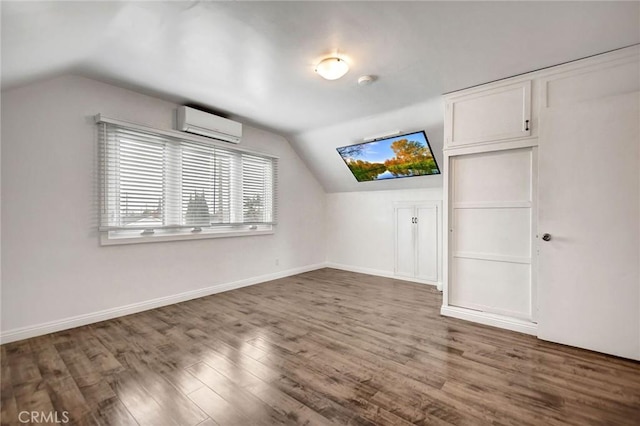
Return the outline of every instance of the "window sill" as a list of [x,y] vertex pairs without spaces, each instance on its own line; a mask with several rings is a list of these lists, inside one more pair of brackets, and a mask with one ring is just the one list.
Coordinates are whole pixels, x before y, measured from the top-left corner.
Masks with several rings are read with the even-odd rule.
[[196,233],[185,230],[177,230],[159,232],[149,235],[141,235],[140,231],[134,232],[100,232],[100,246],[135,244],[160,242],[179,241],[196,240],[216,238],[242,237],[264,235],[270,235],[275,233],[273,228],[268,229],[264,229],[210,230],[206,230]]

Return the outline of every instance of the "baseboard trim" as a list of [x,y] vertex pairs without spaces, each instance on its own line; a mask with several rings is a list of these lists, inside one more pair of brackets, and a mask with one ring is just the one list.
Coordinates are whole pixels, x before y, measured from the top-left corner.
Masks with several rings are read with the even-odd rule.
[[439,284],[438,282],[415,279],[407,277],[398,276],[388,271],[366,268],[355,266],[336,263],[331,262],[327,262],[325,267],[343,270],[351,272],[361,273],[371,275],[400,280],[405,281],[431,285],[438,286]]
[[327,267],[325,262],[311,265],[286,270],[232,282],[219,284],[209,287],[127,305],[49,322],[10,330],[0,333],[0,344],[8,343],[77,327],[132,314],[156,308],[186,301],[222,292],[228,291],[290,276]]
[[537,336],[537,324],[528,321],[500,315],[487,313],[458,307],[448,306],[441,306],[441,313],[442,315],[456,318],[509,330]]

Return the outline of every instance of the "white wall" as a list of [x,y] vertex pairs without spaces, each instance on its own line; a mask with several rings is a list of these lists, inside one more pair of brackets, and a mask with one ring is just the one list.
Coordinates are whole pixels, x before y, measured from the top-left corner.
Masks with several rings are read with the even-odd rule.
[[351,270],[385,276],[391,276],[394,271],[394,203],[402,201],[442,200],[442,188],[428,188],[403,190],[335,193],[327,194],[327,259],[329,264]]
[[444,114],[442,98],[438,97],[412,106],[299,134],[291,138],[293,146],[307,162],[308,166],[320,180],[327,193],[327,259],[329,265],[362,272],[386,276],[394,275],[394,202],[407,201],[442,200],[442,175],[367,182],[357,182],[336,151],[336,147],[362,142],[364,137],[395,130],[406,132],[425,130],[439,165],[442,171],[443,122]]
[[384,134],[396,130],[407,133],[426,129],[426,134],[439,166],[442,170],[443,127],[444,115],[443,103],[440,96],[418,104],[388,112],[346,122],[292,136],[290,139],[294,147],[320,181],[327,192],[370,191],[428,188],[442,188],[442,176],[423,176],[406,179],[395,179],[367,182],[357,182],[335,148],[363,142],[363,138]]
[[275,235],[102,247],[98,245],[96,196],[96,128],[91,117],[97,113],[154,127],[171,129],[175,104],[77,76],[65,76],[2,93],[2,178],[2,330],[3,334],[52,322],[232,282],[298,271],[325,262],[325,195],[320,185],[283,137],[247,126],[242,145],[280,156],[279,223]]

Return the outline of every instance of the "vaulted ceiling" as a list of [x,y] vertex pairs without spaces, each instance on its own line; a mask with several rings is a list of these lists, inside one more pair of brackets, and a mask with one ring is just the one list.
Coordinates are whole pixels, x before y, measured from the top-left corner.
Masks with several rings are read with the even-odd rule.
[[[2,87],[8,87],[69,71],[113,82],[181,102],[189,102],[244,118],[283,133],[296,133],[403,107],[450,91],[639,42],[639,11],[637,2],[494,2],[107,2],[2,2]],[[314,65],[321,57],[336,50],[347,57],[352,69],[342,80],[327,82],[314,73]],[[379,76],[376,84],[360,88],[355,81],[364,73]]]
[[[338,124],[388,113],[433,99],[443,93],[607,51],[640,42],[640,3],[636,2],[300,2],[176,2],[2,2],[2,88],[8,88],[69,72],[105,81],[180,103],[197,105],[289,136],[304,156],[305,143],[316,143],[312,138],[296,137]],[[352,65],[348,74],[338,81],[325,81],[313,72],[315,64],[326,55],[338,52]],[[378,77],[373,85],[358,87],[357,78],[365,73]],[[343,139],[331,143],[333,147],[351,142]]]

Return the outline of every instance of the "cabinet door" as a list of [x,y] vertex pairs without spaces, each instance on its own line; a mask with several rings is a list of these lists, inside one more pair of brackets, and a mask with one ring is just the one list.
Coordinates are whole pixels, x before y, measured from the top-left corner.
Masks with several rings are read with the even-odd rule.
[[447,124],[445,142],[446,147],[450,147],[531,136],[531,81],[524,81],[450,98],[446,104],[446,116],[445,120]]
[[[547,105],[541,112],[540,183],[539,234],[549,233],[549,237],[539,243],[539,319],[538,336],[543,339],[640,360],[640,183],[640,102],[638,61],[622,67],[608,67],[601,71],[581,74],[547,82]],[[585,99],[585,94],[590,94],[596,98]],[[587,90],[574,90],[581,85]]]
[[438,211],[437,206],[416,206],[416,278],[427,281],[438,282]]
[[414,223],[414,207],[397,207],[395,210],[396,221],[395,262],[395,274],[407,277],[414,277],[415,264]]

